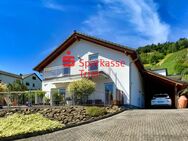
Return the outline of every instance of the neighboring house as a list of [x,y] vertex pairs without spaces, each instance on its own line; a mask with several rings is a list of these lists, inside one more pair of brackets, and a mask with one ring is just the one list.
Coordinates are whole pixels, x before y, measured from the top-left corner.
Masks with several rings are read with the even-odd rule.
[[[96,104],[98,100],[105,104],[112,104],[112,102],[119,102],[123,104],[133,105],[139,107],[149,107],[151,99],[155,93],[168,93],[172,99],[174,107],[175,105],[175,97],[178,91],[188,86],[188,84],[183,82],[172,80],[161,75],[145,70],[135,50],[131,49],[127,47],[90,36],[80,33],[74,32],[67,40],[56,49],[46,58],[38,65],[34,69],[42,74],[44,79],[42,83],[42,90],[47,92],[50,96],[51,100],[51,104],[53,104],[52,95],[55,90],[57,90],[62,94],[68,96],[67,91],[67,87],[70,82],[81,79],[83,76],[87,77],[96,82],[96,91],[87,99]],[[62,61],[67,61],[67,58],[72,66],[70,67],[64,67]],[[124,65],[114,66],[118,61]],[[89,61],[90,67],[83,66],[84,63],[88,64]],[[96,76],[90,77],[93,72],[98,74]],[[106,65],[100,62],[101,60],[105,61]],[[73,63],[73,59],[75,60],[75,64]],[[97,63],[97,65],[91,65]]]
[[182,80],[182,76],[180,75],[168,75],[169,78],[176,80]]
[[2,82],[7,84],[12,83],[16,80],[20,80],[21,82],[22,79],[20,75],[18,75],[11,73],[0,70],[0,82]]
[[26,74],[22,75],[22,80],[24,85],[26,85],[29,90],[40,90],[42,87],[42,80],[34,73],[30,74]]
[[21,74],[19,75],[3,71],[0,71],[0,82],[2,82],[8,84],[10,83],[11,85],[15,80],[19,80],[22,81],[25,86],[28,86],[26,87],[30,90],[40,90],[42,86],[42,81],[35,73],[23,75]]
[[161,75],[166,76],[168,75],[167,69],[166,68],[162,68],[160,69],[156,69],[150,70],[156,73]]

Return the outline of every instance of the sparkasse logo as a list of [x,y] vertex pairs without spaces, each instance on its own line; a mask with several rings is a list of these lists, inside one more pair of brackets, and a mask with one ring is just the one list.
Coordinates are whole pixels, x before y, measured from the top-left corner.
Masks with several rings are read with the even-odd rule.
[[[112,60],[106,60],[102,59],[92,60],[85,60],[81,58],[79,58],[79,63],[78,67],[82,68],[79,70],[80,72],[81,77],[94,77],[99,75],[98,67],[108,67],[112,68],[115,67],[120,67],[120,68],[125,66],[125,61],[123,60],[116,60],[118,61]],[[64,67],[74,67],[75,65],[75,57],[73,56],[71,56],[71,51],[67,51],[65,56],[62,57],[62,63]],[[95,67],[95,69],[91,70],[92,69],[89,69],[93,67]],[[89,71],[86,71],[87,70]]]

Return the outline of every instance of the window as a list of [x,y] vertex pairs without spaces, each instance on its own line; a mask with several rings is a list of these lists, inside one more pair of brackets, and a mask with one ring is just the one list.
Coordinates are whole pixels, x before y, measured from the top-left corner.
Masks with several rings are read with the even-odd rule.
[[105,83],[105,104],[109,105],[107,104],[111,105],[112,104],[113,96],[114,84],[112,83]]
[[98,53],[94,54],[89,55],[89,60],[98,60]]
[[34,80],[36,80],[36,77],[34,76],[31,78]]
[[33,82],[33,87],[35,87],[35,84]]
[[66,67],[68,68],[63,68],[63,74],[66,75],[70,75],[70,67]]
[[26,81],[26,86],[30,86],[31,85],[27,82]]
[[65,96],[66,92],[67,91],[63,88],[62,88],[58,90],[60,91],[59,92],[60,94]]
[[90,55],[89,56],[89,71],[97,71],[98,69],[98,53]]

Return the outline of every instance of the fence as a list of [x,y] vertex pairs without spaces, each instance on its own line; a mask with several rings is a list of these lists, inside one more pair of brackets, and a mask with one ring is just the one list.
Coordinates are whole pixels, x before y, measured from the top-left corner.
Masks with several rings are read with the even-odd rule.
[[44,95],[36,95],[40,92],[38,91],[32,90],[30,91],[14,91],[4,92],[0,92],[0,105],[7,106],[16,106],[29,104],[33,105],[31,104],[41,104],[39,103],[43,104],[44,100],[43,100]]

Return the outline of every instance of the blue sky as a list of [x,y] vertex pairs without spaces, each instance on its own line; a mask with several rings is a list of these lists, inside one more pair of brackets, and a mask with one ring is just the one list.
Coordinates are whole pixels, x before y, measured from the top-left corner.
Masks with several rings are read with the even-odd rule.
[[188,37],[188,9],[187,0],[0,0],[0,50],[1,53],[0,58],[0,70],[3,70],[15,73],[29,73],[33,71],[32,68],[38,64],[43,59],[55,48],[60,44],[75,30],[79,31],[129,46],[135,48],[148,44],[170,41],[174,41],[182,37]]

